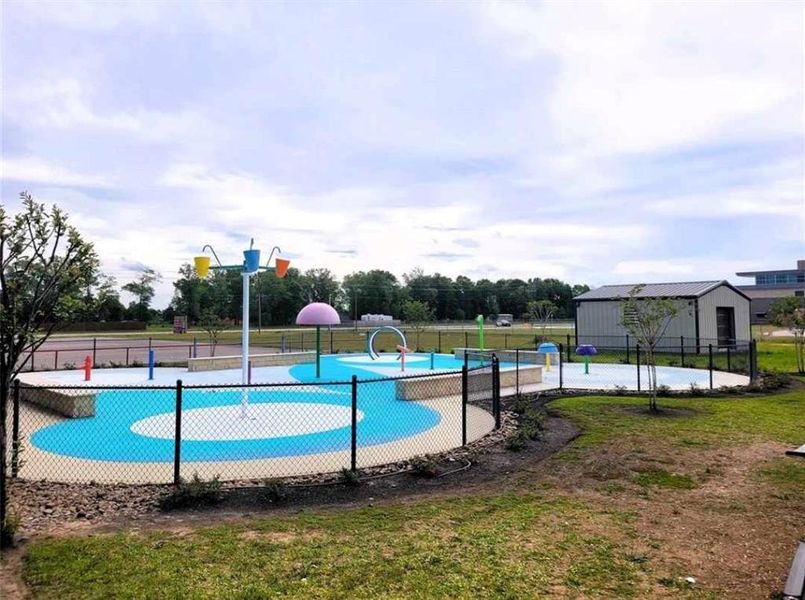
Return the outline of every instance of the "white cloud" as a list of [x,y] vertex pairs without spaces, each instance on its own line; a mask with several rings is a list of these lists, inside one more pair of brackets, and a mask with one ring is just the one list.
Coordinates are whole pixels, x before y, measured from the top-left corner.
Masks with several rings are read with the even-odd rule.
[[44,21],[80,30],[101,31],[111,30],[124,24],[134,22],[155,23],[160,16],[160,3],[152,1],[132,0],[125,2],[100,2],[96,0],[72,0],[68,2],[61,0],[40,0],[34,3],[10,0],[7,4],[13,4],[21,18]]
[[4,92],[4,106],[7,116],[37,128],[78,131],[85,135],[92,132],[104,132],[130,135],[148,142],[171,141],[182,141],[189,137],[196,138],[200,134],[211,134],[214,129],[205,117],[197,110],[185,110],[170,112],[146,109],[141,106],[128,107],[122,110],[102,112],[92,107],[91,94],[86,85],[75,78],[33,80],[23,89]]
[[800,122],[803,83],[801,6],[795,3],[729,5],[714,3],[687,4],[630,2],[541,3],[488,2],[478,5],[487,33],[505,45],[521,61],[550,55],[557,61],[557,72],[550,103],[553,129],[572,155],[598,156],[609,153],[640,152],[690,144],[712,136],[730,137],[756,127],[756,117],[763,119],[763,132],[791,133],[791,123]]
[[0,162],[0,168],[3,180],[40,184],[87,187],[109,187],[110,183],[108,179],[102,176],[85,174],[73,171],[63,166],[32,157],[9,158],[5,157]]
[[[763,267],[763,263],[759,260],[727,260],[711,257],[692,257],[663,260],[630,260],[617,262],[612,270],[615,280],[609,282],[625,281],[626,283],[639,282],[651,283],[679,280],[714,280],[726,278],[736,280],[734,273]],[[625,276],[620,278],[616,276]]]

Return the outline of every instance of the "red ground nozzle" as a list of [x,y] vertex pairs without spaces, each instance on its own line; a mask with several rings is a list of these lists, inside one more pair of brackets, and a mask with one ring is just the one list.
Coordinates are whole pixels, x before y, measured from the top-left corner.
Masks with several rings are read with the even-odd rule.
[[87,355],[84,361],[83,367],[84,373],[84,381],[90,381],[91,379],[92,363],[92,359],[90,355]]

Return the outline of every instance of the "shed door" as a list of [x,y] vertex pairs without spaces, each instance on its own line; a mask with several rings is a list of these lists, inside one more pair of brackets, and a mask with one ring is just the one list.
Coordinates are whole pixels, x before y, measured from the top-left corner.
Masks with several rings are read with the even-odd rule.
[[716,311],[718,346],[722,347],[734,344],[735,338],[735,322],[734,307],[717,307]]

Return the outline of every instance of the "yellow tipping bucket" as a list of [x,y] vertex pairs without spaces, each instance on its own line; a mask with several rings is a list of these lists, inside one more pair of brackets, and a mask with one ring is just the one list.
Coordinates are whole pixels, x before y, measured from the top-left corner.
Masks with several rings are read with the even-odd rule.
[[206,256],[198,256],[194,258],[194,263],[196,272],[200,278],[206,278],[209,272],[210,266],[210,257]]
[[275,271],[277,278],[283,278],[286,274],[288,270],[290,264],[290,260],[280,258],[276,258],[275,261],[276,268]]

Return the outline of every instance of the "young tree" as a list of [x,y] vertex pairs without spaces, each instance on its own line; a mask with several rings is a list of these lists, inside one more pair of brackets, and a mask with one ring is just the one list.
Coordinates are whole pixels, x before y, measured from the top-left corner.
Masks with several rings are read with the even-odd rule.
[[434,311],[429,305],[423,302],[415,300],[409,300],[404,302],[402,310],[403,314],[403,320],[415,330],[416,334],[416,350],[420,351],[420,334],[425,328],[427,323],[433,321],[434,317]]
[[[24,368],[34,351],[45,342],[60,321],[72,318],[81,311],[86,282],[92,279],[98,267],[98,260],[92,245],[84,240],[76,229],[67,223],[67,215],[54,206],[48,210],[43,204],[36,203],[28,193],[23,191],[21,212],[11,217],[0,204],[0,478],[5,478],[6,458],[6,413],[9,390],[12,379]],[[6,526],[6,497],[0,499],[0,526]]]
[[805,298],[792,296],[790,297],[782,298],[775,301],[770,308],[768,317],[771,323],[779,327],[783,327],[792,331],[794,336],[795,353],[797,362],[797,369],[800,374],[805,373]]
[[650,393],[649,407],[652,412],[657,412],[657,378],[655,348],[664,335],[669,324],[679,312],[679,301],[673,298],[641,297],[641,293],[645,285],[641,284],[633,287],[630,291],[629,296],[621,301],[622,307],[622,325],[644,350],[645,361],[648,372],[648,380]]
[[537,325],[541,328],[541,340],[546,340],[546,332],[548,324],[558,310],[557,306],[549,300],[540,300],[538,301],[529,301],[527,305],[527,317],[532,322],[532,326]]
[[224,322],[214,311],[207,309],[202,315],[199,322],[199,326],[207,333],[210,345],[210,356],[215,356],[216,347],[219,341],[220,332],[224,329]]
[[151,268],[145,268],[136,280],[122,286],[123,290],[135,296],[136,300],[130,307],[135,318],[141,321],[150,321],[150,305],[155,293],[154,284],[162,279],[160,274]]

